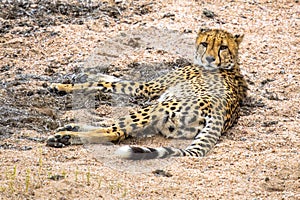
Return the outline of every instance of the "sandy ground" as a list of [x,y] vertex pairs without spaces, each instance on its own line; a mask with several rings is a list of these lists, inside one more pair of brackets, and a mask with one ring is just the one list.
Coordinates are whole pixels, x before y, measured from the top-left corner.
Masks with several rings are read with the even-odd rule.
[[[300,48],[300,8],[299,1],[243,1],[124,1],[91,1],[90,3],[73,1],[41,1],[33,3],[18,1],[0,3],[0,177],[0,199],[254,199],[300,199],[300,91],[299,87],[300,71]],[[120,116],[139,105],[139,101],[126,98],[97,95],[96,102],[93,95],[85,98],[80,95],[59,95],[48,92],[47,86],[52,82],[70,82],[85,79],[96,79],[98,73],[105,73],[126,79],[146,79],[154,77],[192,60],[196,32],[201,27],[221,28],[232,32],[246,34],[240,50],[240,63],[250,87],[249,97],[242,109],[242,115],[237,124],[225,134],[215,148],[204,158],[176,158],[172,159],[134,162],[120,160],[111,153],[119,146],[92,145],[74,146],[60,149],[48,148],[43,141],[58,127],[73,121],[99,123],[112,123],[108,118]],[[137,141],[133,140],[126,142],[158,146],[164,145],[185,146],[187,141],[168,140],[159,137]],[[99,121],[85,117],[93,111]],[[74,103],[74,99],[80,96],[85,103]],[[87,78],[84,73],[90,74]]]

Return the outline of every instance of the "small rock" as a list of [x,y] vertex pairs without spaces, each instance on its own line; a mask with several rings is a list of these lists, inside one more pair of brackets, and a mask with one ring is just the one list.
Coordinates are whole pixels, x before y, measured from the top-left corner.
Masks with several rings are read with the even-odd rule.
[[175,16],[175,14],[171,13],[167,13],[165,14],[164,14],[162,18],[174,18]]
[[208,17],[209,18],[214,18],[216,16],[213,11],[207,10],[205,7],[203,11],[204,12],[202,12],[204,16]]
[[283,69],[281,69],[280,72],[280,74],[285,74],[285,70]]
[[56,174],[58,175],[53,175],[48,178],[51,180],[58,181],[63,179],[66,177],[62,175],[60,175]]
[[30,146],[24,146],[19,149],[23,151],[31,150],[33,148]]
[[170,173],[163,170],[160,170],[158,169],[152,172],[155,176],[172,177],[172,173],[171,175]]

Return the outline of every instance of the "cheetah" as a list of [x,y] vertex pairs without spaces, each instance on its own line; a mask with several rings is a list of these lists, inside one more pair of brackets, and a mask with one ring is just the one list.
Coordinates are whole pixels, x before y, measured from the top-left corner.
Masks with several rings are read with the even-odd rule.
[[195,60],[193,64],[178,68],[162,76],[150,81],[145,82],[121,81],[106,81],[90,82],[78,84],[64,84],[52,83],[51,88],[56,91],[70,92],[78,90],[91,89],[112,93],[146,97],[155,100],[154,104],[145,107],[124,117],[119,118],[115,123],[108,127],[100,127],[93,130],[81,130],[76,126],[67,126],[61,129],[54,135],[49,137],[47,141],[47,145],[53,147],[62,147],[67,145],[80,144],[84,144],[87,140],[96,143],[100,143],[104,141],[109,141],[117,143],[129,137],[138,137],[148,134],[160,134],[168,138],[182,138],[193,139],[189,146],[184,149],[169,147],[158,147],[158,148],[138,146],[121,146],[116,152],[117,155],[126,159],[148,159],[185,156],[201,157],[206,155],[215,145],[223,133],[227,131],[236,121],[239,115],[240,105],[247,94],[248,86],[242,74],[238,63],[238,49],[244,35],[234,35],[226,31],[218,29],[210,29],[204,28],[199,30],[196,40]]

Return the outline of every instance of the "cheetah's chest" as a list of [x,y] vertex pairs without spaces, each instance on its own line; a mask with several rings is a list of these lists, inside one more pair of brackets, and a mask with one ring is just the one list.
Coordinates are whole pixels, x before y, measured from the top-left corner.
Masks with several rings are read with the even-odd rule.
[[196,90],[195,92],[193,86],[189,83],[182,83],[184,82],[171,86],[162,94],[158,100],[158,102],[168,101],[169,100],[174,99],[178,99],[176,100],[191,98],[193,97],[197,97]]
[[160,102],[167,101],[173,99],[181,100],[182,99],[197,99],[205,96],[216,97],[216,96],[220,98],[220,97],[225,96],[224,92],[226,91],[225,85],[223,84],[224,80],[219,76],[208,76],[204,77],[203,76],[199,77],[195,77],[194,79],[188,80],[183,81],[170,86],[162,94],[158,100]]

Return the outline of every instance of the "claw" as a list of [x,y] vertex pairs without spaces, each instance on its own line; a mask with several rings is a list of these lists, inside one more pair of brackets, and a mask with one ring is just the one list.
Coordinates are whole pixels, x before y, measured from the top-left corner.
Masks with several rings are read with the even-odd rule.
[[79,132],[80,128],[80,126],[76,125],[69,124],[63,127],[59,127],[56,131],[56,132],[69,131],[75,132]]
[[66,127],[68,131],[77,132],[79,132],[80,127],[75,125],[76,126],[70,125],[69,125]]

